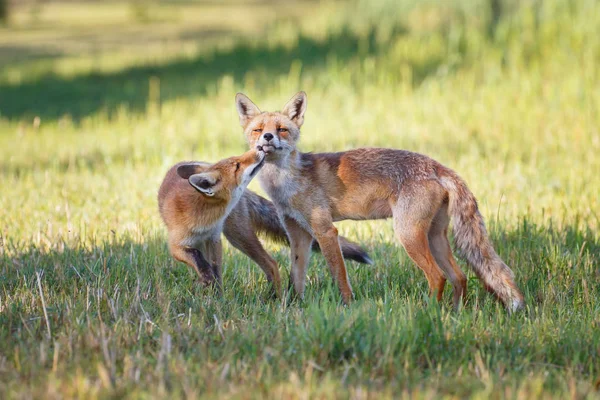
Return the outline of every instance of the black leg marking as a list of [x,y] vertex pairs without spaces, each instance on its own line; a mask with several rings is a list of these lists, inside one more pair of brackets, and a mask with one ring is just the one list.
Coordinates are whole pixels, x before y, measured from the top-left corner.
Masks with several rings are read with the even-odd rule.
[[202,283],[207,286],[216,282],[218,283],[220,279],[218,272],[218,268],[215,266],[210,264],[199,250],[194,248],[186,248],[186,252],[192,255],[198,273],[200,277]]

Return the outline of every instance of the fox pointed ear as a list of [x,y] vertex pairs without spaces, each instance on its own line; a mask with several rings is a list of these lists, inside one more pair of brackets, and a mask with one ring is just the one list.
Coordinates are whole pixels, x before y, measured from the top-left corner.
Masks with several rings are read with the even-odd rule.
[[241,126],[245,127],[253,118],[261,113],[260,109],[245,95],[241,93],[236,93],[236,106],[239,116]]
[[201,173],[205,171],[211,164],[204,162],[190,162],[182,164],[177,167],[177,172],[178,176],[184,179],[188,179],[192,175]]
[[191,175],[188,180],[191,186],[192,186],[199,191],[208,196],[214,196],[214,189],[218,181],[218,177],[216,173],[212,172],[204,172],[197,174]]
[[304,118],[304,114],[306,110],[307,106],[307,96],[304,91],[300,91],[291,98],[283,108],[282,113],[288,116],[298,127],[302,126]]

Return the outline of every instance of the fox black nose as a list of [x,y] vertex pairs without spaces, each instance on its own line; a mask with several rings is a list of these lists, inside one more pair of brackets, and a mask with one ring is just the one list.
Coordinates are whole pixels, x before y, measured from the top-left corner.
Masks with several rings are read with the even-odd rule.
[[274,134],[269,133],[265,133],[263,136],[263,138],[267,141],[268,141],[272,140],[274,136],[272,135]]

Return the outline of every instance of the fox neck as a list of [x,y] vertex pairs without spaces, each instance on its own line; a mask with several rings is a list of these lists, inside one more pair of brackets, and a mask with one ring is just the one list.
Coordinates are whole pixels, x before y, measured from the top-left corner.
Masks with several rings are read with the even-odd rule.
[[269,195],[274,202],[281,204],[286,203],[289,198],[297,193],[299,188],[297,183],[302,176],[302,170],[301,153],[296,150],[283,157],[279,157],[273,160],[268,160],[259,175],[259,180],[262,187]]
[[266,156],[265,163],[265,167],[268,166],[286,169],[288,169],[299,161],[301,152],[295,149],[289,153],[285,153],[275,152],[270,154]]
[[293,150],[291,153],[284,155],[271,158],[273,159],[268,159],[263,168],[261,172],[260,176],[270,175],[277,172],[288,174],[295,174],[300,173],[302,169],[302,165],[301,158],[302,153],[297,150]]

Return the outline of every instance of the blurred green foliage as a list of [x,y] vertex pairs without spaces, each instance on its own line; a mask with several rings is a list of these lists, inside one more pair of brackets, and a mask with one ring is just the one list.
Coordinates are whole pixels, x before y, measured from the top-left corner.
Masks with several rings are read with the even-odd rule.
[[[600,240],[599,235],[600,147],[600,4],[594,0],[470,0],[232,1],[217,2],[148,2],[149,20],[134,18],[130,2],[45,3],[36,21],[25,6],[12,9],[11,24],[0,31],[0,397],[162,398],[167,397],[298,398],[303,397],[596,398],[600,361]],[[344,309],[320,254],[312,257],[305,301],[271,300],[263,274],[247,259],[228,246],[225,253],[224,295],[219,298],[196,287],[193,272],[169,258],[155,196],[166,168],[182,159],[214,161],[246,150],[233,101],[236,91],[247,93],[264,110],[278,109],[299,89],[308,92],[308,109],[301,142],[303,151],[337,151],[360,146],[396,147],[426,153],[459,172],[476,194],[497,251],[514,270],[528,302],[528,311],[510,318],[471,275],[465,309],[453,312],[449,287],[440,306],[429,302],[425,278],[396,244],[390,221],[340,222],[339,231],[369,248],[376,265],[348,267],[358,302]],[[267,244],[287,276],[288,249]]]

